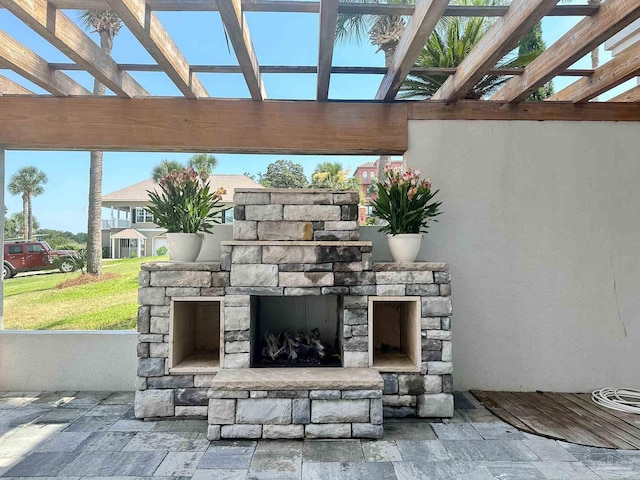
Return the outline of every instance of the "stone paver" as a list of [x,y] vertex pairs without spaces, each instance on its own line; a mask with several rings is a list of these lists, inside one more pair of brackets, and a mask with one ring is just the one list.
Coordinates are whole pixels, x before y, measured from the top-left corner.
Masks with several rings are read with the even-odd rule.
[[134,478],[152,480],[368,480],[437,480],[442,479],[489,480],[498,478],[566,480],[640,479],[640,452],[597,448],[568,444],[520,432],[496,418],[466,392],[455,393],[456,410],[453,418],[443,423],[416,419],[386,419],[384,440],[206,441],[206,421],[173,419],[161,422],[144,422],[134,419],[132,412],[133,396],[131,392],[0,392],[0,479],[31,478],[65,480],[125,480]]

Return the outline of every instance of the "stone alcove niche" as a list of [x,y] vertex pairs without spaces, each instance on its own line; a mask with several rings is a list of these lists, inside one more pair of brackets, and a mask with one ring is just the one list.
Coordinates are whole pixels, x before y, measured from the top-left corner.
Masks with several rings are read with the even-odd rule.
[[185,297],[172,300],[170,312],[170,327],[169,370],[171,374],[194,373],[208,373],[215,372],[220,368],[221,348],[221,322],[223,307],[223,299],[216,297]]
[[396,371],[421,372],[421,312],[420,297],[385,297],[371,296],[368,304],[369,344],[369,365],[383,371]]
[[[315,296],[251,296],[251,367],[342,367],[341,354],[341,338],[343,303],[342,295],[317,295]],[[321,342],[321,347],[317,346],[317,341]]]

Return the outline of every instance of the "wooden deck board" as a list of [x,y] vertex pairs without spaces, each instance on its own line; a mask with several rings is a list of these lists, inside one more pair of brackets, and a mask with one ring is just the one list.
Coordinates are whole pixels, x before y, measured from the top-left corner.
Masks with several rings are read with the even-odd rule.
[[501,419],[519,429],[534,434],[578,444],[607,448],[640,449],[640,416],[610,410],[593,403],[588,394],[573,394],[546,392],[506,392],[472,391],[484,406]]
[[[607,409],[603,409],[620,419],[640,429],[640,415],[636,415],[628,413],[612,410]],[[591,403],[591,394],[586,393],[584,394],[571,394],[577,397]]]
[[574,397],[570,394],[551,394],[559,401],[568,408],[583,415],[587,412],[586,414],[598,424],[606,431],[620,438],[631,445],[636,449],[640,449],[640,430],[617,418],[598,406],[588,401],[584,401],[578,397]]

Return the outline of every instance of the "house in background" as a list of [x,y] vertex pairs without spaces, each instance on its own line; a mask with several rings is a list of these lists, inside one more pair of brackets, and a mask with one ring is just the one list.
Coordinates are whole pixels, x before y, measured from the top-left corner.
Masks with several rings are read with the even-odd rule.
[[[368,162],[361,164],[356,168],[353,177],[360,179],[360,196],[365,199],[364,205],[360,205],[358,218],[360,225],[365,224],[366,221],[371,212],[371,207],[369,206],[369,202],[376,197],[376,193],[371,190],[372,184],[377,181],[377,176],[379,164],[383,160],[383,156],[372,162]],[[402,161],[392,161],[391,164],[393,168],[400,168],[404,165]]]
[[[148,191],[159,191],[160,187],[152,178],[102,196],[102,209],[109,209],[110,215],[102,221],[102,236],[103,256],[110,258],[125,258],[157,255],[158,249],[167,246],[165,234],[166,230],[159,227],[154,223],[153,215],[147,208],[149,202]],[[223,222],[228,223],[233,221],[233,195],[236,188],[264,188],[259,184],[245,175],[214,175],[209,175],[208,180],[213,191],[221,187],[225,189],[226,193],[222,198],[222,204],[226,209]]]

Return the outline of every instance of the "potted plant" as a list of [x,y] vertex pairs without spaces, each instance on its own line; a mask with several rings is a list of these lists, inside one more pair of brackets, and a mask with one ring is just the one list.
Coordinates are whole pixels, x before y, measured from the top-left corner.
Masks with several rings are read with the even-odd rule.
[[175,261],[192,262],[196,260],[202,245],[202,232],[210,233],[214,224],[220,224],[224,208],[217,204],[226,192],[222,187],[211,193],[209,182],[202,180],[194,169],[190,167],[180,171],[174,171],[159,180],[160,191],[147,191],[150,201],[149,210],[154,216],[154,222],[159,226],[166,229],[170,258]]
[[400,168],[393,168],[388,164],[384,167],[385,178],[384,182],[377,182],[377,198],[371,201],[372,209],[372,215],[384,222],[379,231],[387,234],[388,243],[394,262],[413,262],[419,253],[423,233],[428,232],[428,223],[441,213],[439,209],[441,202],[431,201],[438,191],[431,191],[431,183],[428,178],[421,180],[419,171],[410,168],[403,174]]

